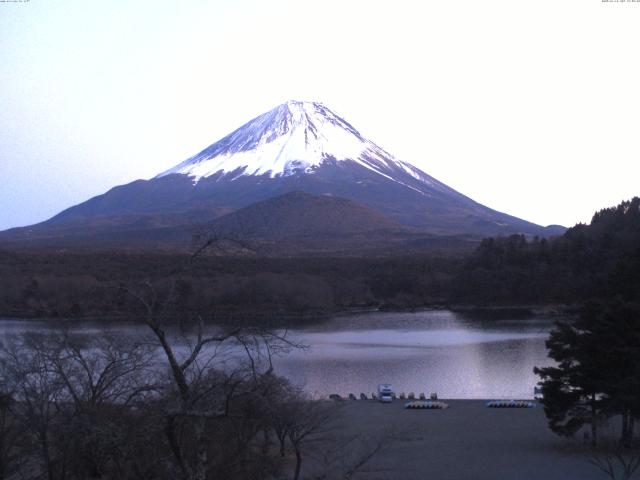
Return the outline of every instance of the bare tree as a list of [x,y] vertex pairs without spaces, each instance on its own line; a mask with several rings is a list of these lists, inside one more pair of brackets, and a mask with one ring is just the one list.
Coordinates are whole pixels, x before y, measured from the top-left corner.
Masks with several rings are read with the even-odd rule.
[[25,344],[31,349],[43,355],[51,374],[55,375],[63,384],[67,395],[79,412],[95,410],[105,405],[125,405],[148,393],[157,389],[153,357],[154,348],[145,342],[104,331],[100,331],[97,335],[77,334],[63,331],[41,335],[30,335],[25,338]]
[[321,438],[329,433],[337,412],[337,404],[310,400],[300,393],[298,396],[291,398],[285,406],[289,422],[287,429],[287,436],[294,452],[296,460],[293,478],[296,480],[300,479],[303,457],[303,453],[309,445],[319,441]]
[[605,474],[612,480],[627,480],[631,479],[640,466],[640,449],[637,445],[628,447],[617,443],[614,447],[610,448],[602,446],[598,449],[591,452],[588,458],[589,462]]
[[23,462],[21,461],[22,455],[20,448],[23,441],[23,433],[14,416],[15,401],[11,393],[3,392],[0,395],[0,480],[5,480],[11,478],[15,473],[19,471]]
[[97,478],[127,457],[123,451],[122,436],[127,426],[121,420],[129,415],[124,409],[134,401],[144,398],[157,389],[153,381],[152,356],[153,351],[148,345],[105,332],[90,336],[61,331],[43,334],[32,332],[12,339],[2,350],[2,370],[6,378],[5,384],[10,385],[17,404],[12,410],[11,419],[21,424],[26,432],[37,441],[43,468],[49,479],[70,477],[83,478]]
[[[180,274],[192,266],[193,262],[208,249],[224,254],[253,252],[253,247],[236,235],[229,236],[208,228],[201,233],[194,252],[188,263],[174,272],[178,277],[171,284],[167,292],[160,294],[150,282],[142,282],[122,288],[142,310],[142,319],[153,334],[168,367],[169,375],[163,397],[165,401],[165,434],[180,476],[186,480],[204,480],[212,457],[211,444],[212,429],[223,420],[247,418],[247,412],[238,412],[237,405],[243,405],[239,400],[263,395],[272,388],[272,356],[295,346],[284,334],[250,326],[218,326],[205,329],[203,319],[199,316],[190,322],[184,311],[174,311],[184,293]],[[257,432],[255,423],[243,433],[245,439],[252,438]],[[171,332],[176,332],[178,326],[180,335],[170,339]]]
[[338,435],[333,438],[327,438],[324,442],[324,447],[316,457],[319,465],[318,470],[322,472],[318,475],[314,476],[314,480],[350,480],[358,475],[370,472],[370,462],[401,438],[407,439],[406,435],[394,429],[385,429],[375,434],[343,436]]
[[[165,433],[182,477],[187,480],[205,480],[209,458],[209,444],[206,434],[208,425],[213,421],[228,417],[232,400],[241,395],[251,395],[261,387],[258,377],[271,374],[273,368],[271,360],[273,354],[294,346],[283,334],[271,332],[265,329],[253,327],[213,327],[205,331],[203,319],[198,317],[190,331],[186,328],[178,338],[169,338],[167,327],[177,329],[165,320],[169,317],[164,314],[170,307],[175,294],[173,288],[161,301],[152,284],[145,282],[134,288],[128,288],[127,293],[137,300],[144,310],[144,321],[155,337],[169,367],[170,379],[169,385],[175,393],[174,400],[168,405],[166,418]],[[183,322],[181,327],[189,327]],[[169,390],[167,398],[172,396]]]
[[[62,406],[64,402],[64,385],[51,373],[47,359],[43,352],[28,347],[27,342],[20,342],[13,339],[2,347],[2,369],[19,405],[14,411],[16,419],[27,434],[34,437],[37,455],[48,480],[54,480],[64,477],[65,459],[64,452],[56,448],[53,439],[54,430],[56,422],[62,413]],[[31,456],[31,452],[25,452],[25,456]]]
[[69,467],[85,476],[99,478],[114,465],[119,465],[127,456],[122,447],[123,430],[127,427],[121,421],[128,413],[123,409],[134,402],[139,402],[150,397],[158,388],[153,361],[154,348],[147,343],[104,331],[96,335],[79,334],[63,331],[30,338],[30,347],[42,353],[46,359],[50,372],[64,385],[67,419],[58,429],[61,434],[58,444],[68,444],[74,453]]

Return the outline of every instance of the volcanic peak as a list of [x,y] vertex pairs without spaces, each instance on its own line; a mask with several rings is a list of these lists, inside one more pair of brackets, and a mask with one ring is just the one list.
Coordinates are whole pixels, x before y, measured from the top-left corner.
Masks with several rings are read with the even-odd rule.
[[194,156],[157,176],[161,177],[171,174],[187,174],[196,181],[217,174],[239,176],[268,174],[271,178],[305,173],[312,174],[317,167],[327,160],[339,161],[352,160],[384,176],[390,160],[398,166],[404,162],[395,161],[391,155],[373,143],[365,139],[353,126],[320,103],[291,100],[255,118]]

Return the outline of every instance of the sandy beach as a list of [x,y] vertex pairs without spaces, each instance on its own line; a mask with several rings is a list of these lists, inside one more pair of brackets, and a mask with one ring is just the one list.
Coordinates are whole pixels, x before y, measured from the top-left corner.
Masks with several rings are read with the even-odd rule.
[[361,400],[353,401],[347,400],[342,402],[339,424],[340,435],[359,435],[372,438],[392,431],[395,439],[383,450],[375,455],[354,478],[373,479],[495,480],[500,479],[539,480],[603,479],[607,477],[588,462],[588,455],[580,440],[569,441],[553,434],[548,428],[542,406],[530,409],[503,409],[487,408],[482,400],[443,400],[450,405],[447,410],[404,410],[404,401],[397,400],[390,404]]

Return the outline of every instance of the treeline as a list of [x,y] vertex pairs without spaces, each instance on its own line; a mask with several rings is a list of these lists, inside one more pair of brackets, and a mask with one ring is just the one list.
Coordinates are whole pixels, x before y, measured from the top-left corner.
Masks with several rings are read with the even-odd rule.
[[[546,343],[553,366],[534,369],[541,378],[542,401],[550,428],[559,435],[572,436],[582,430],[586,440],[589,436],[593,447],[601,443],[604,427],[614,418],[621,420],[619,440],[612,450],[606,451],[592,462],[612,478],[630,478],[640,466],[640,450],[634,430],[640,418],[640,198],[635,198],[616,207],[597,212],[589,226],[579,225],[570,230],[561,238],[551,242],[544,249],[557,265],[563,267],[555,272],[576,283],[559,293],[584,303],[577,319],[557,323]],[[529,252],[523,256],[541,262],[543,248],[538,244],[524,247]],[[626,472],[620,477],[615,476],[615,462]],[[554,257],[557,251],[565,252],[564,256]]]
[[121,292],[131,283],[148,282],[161,294],[172,293],[178,297],[174,305],[182,313],[222,318],[240,315],[244,317],[293,315],[297,318],[312,317],[344,310],[373,308],[406,309],[443,305],[495,306],[504,305],[579,304],[589,299],[614,295],[637,299],[640,293],[640,198],[635,198],[617,206],[596,212],[590,225],[579,224],[555,239],[527,238],[521,235],[484,239],[474,253],[463,256],[425,254],[402,254],[380,257],[302,257],[280,258],[256,256],[202,255],[195,258],[182,254],[103,252],[60,252],[0,251],[0,316],[12,317],[107,318],[129,317],[139,313],[139,307]]
[[370,308],[409,308],[445,303],[449,297],[452,283],[462,262],[461,258],[415,255],[373,258],[333,258],[329,257],[287,258],[200,256],[193,260],[188,255],[111,253],[29,252],[0,252],[0,316],[47,318],[129,317],[140,312],[140,307],[121,291],[132,283],[149,282],[161,297],[171,292],[178,297],[172,306],[181,312],[216,317],[239,314],[246,316],[289,314],[295,316],[313,315],[349,309]]
[[589,225],[579,224],[569,230],[562,236],[548,240],[536,238],[528,240],[522,235],[484,239],[476,251],[465,263],[457,279],[453,296],[462,303],[500,304],[581,303],[592,298],[609,298],[618,294],[628,300],[640,297],[640,198],[636,197],[615,207],[604,209],[596,213]]

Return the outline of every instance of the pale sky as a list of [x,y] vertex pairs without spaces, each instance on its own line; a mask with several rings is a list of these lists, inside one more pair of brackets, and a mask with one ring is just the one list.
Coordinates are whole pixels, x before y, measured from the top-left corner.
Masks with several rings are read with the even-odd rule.
[[595,211],[640,194],[640,2],[604,2],[600,0],[471,0],[373,1],[238,0],[216,1],[179,0],[34,0],[0,3],[0,229],[36,223],[121,183],[152,177],[203,149],[250,119],[290,99],[320,101],[346,119],[367,138],[480,203],[542,225],[588,222]]

